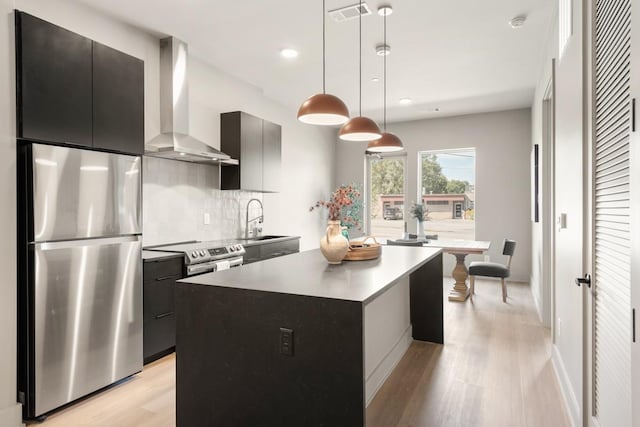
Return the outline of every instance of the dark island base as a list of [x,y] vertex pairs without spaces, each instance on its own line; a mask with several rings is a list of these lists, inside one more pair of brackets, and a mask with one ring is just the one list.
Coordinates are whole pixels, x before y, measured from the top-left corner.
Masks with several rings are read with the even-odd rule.
[[[177,387],[177,427],[212,426],[365,426],[364,306],[361,302],[183,283],[177,286]],[[412,273],[410,281],[411,313],[414,339],[443,343],[442,255],[440,254]],[[288,345],[283,345],[282,328],[293,330],[292,355],[286,355]]]

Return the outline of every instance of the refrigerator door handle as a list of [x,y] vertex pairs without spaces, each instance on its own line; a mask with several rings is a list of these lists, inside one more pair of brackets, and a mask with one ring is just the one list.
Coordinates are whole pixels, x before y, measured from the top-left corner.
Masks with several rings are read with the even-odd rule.
[[128,236],[109,237],[105,238],[83,239],[64,241],[33,243],[34,247],[39,250],[43,251],[61,249],[78,247],[89,246],[96,246],[114,244],[119,244],[129,242],[141,241],[142,237],[141,235],[126,235]]

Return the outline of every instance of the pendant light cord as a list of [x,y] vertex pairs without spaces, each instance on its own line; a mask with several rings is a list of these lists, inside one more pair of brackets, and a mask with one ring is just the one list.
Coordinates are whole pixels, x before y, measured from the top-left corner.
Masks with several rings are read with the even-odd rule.
[[322,7],[323,8],[322,15],[323,16],[322,23],[323,27],[322,36],[322,40],[323,62],[323,94],[326,94],[326,34],[326,25],[325,21],[326,17],[326,11],[325,0],[322,0]]
[[362,0],[360,0],[359,5],[359,115],[362,116]]
[[[383,57],[383,68],[384,66],[383,75],[384,80],[383,85],[383,100],[384,104],[383,111],[383,125],[385,133],[387,129],[387,112],[386,108],[387,96],[387,58],[388,52]],[[387,14],[385,11],[384,18],[384,37],[383,35],[384,41],[384,49],[387,49]]]

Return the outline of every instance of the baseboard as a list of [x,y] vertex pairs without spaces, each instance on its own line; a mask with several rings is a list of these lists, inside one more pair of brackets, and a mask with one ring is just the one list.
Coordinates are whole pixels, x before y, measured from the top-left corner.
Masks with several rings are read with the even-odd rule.
[[0,409],[0,427],[21,427],[25,425],[22,422],[22,405],[17,403],[6,408]]
[[581,425],[580,406],[571,386],[570,380],[566,371],[564,363],[556,345],[553,345],[552,350],[552,364],[556,378],[560,386],[565,408],[567,409],[572,426],[576,427]]
[[366,384],[365,388],[366,392],[366,406],[368,406],[384,383],[400,361],[408,349],[412,341],[412,327],[409,325],[397,342],[366,379]]
[[533,297],[534,303],[540,322],[544,325],[544,323],[542,309],[541,303],[539,299],[538,293],[539,289],[535,289],[532,285],[534,282],[533,283],[533,278],[530,278],[530,289],[532,297]]

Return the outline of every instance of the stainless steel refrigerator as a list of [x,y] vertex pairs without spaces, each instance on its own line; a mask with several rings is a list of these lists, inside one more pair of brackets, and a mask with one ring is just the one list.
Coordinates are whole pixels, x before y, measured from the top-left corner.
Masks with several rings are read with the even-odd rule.
[[18,279],[19,310],[18,399],[23,402],[25,419],[38,418],[55,409],[140,371],[143,363],[142,336],[141,187],[141,157],[106,153],[89,150],[39,144],[20,144],[18,160],[18,248],[19,252]]

